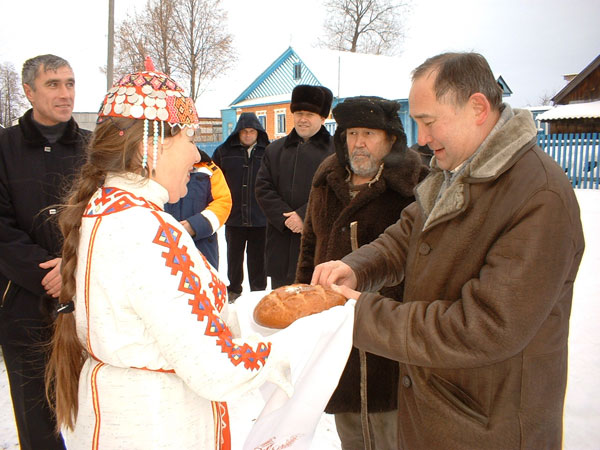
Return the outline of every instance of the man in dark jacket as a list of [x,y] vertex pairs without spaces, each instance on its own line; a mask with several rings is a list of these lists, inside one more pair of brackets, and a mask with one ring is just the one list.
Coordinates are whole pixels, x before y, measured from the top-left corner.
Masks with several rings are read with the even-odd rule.
[[333,97],[330,90],[321,86],[298,85],[293,89],[290,108],[294,118],[294,128],[287,136],[272,143],[267,147],[257,179],[256,194],[258,202],[267,217],[267,241],[266,245],[267,275],[271,277],[271,287],[275,288],[293,283],[299,254],[300,240],[313,175],[321,162],[334,151],[332,138],[323,125],[329,114]]
[[25,93],[32,106],[19,120],[19,124],[0,131],[0,293],[2,297],[0,312],[0,339],[7,369],[21,449],[64,449],[62,437],[55,434],[56,423],[46,401],[44,383],[45,357],[43,344],[50,338],[55,302],[61,287],[60,262],[62,240],[55,221],[56,207],[78,167],[82,164],[89,132],[81,130],[71,116],[74,102],[74,76],[68,61],[53,55],[42,55],[24,62],[22,77]]
[[[569,320],[574,283],[584,249],[584,238],[576,196],[561,167],[535,144],[537,132],[531,113],[502,103],[502,93],[484,56],[473,53],[447,53],[431,57],[415,70],[409,97],[410,114],[417,121],[419,145],[427,144],[434,152],[429,176],[414,190],[417,201],[404,209],[398,222],[388,227],[380,237],[339,260],[316,266],[313,278],[314,283],[338,284],[345,295],[357,299],[353,339],[357,348],[382,355],[399,362],[401,382],[398,393],[399,449],[561,449],[563,410],[567,377]],[[379,288],[404,281],[403,304],[378,293]]]
[[[407,148],[406,137],[398,114],[400,103],[376,97],[352,97],[337,105],[332,112],[338,126],[334,136],[335,154],[327,157],[319,167],[314,177],[305,219],[296,278],[297,282],[310,283],[315,265],[331,260],[340,259],[356,248],[375,239],[389,226],[398,221],[402,209],[414,201],[413,188],[427,175],[428,170],[417,153]],[[397,392],[399,375],[397,362],[371,353],[364,353],[359,357],[358,349],[353,347],[346,367],[325,411],[335,414],[336,426],[343,449],[367,449],[366,440],[370,439],[370,448],[387,450],[397,447]],[[402,300],[402,285],[397,285],[381,289],[383,295],[398,301]],[[361,405],[368,413],[368,431],[361,426]],[[368,383],[361,382],[361,371]]]
[[251,291],[266,289],[265,253],[266,219],[256,200],[255,191],[256,178],[261,164],[265,149],[269,142],[267,134],[254,113],[242,113],[232,134],[214,152],[213,159],[223,172],[232,195],[232,211],[226,223],[225,232],[227,248],[228,276],[229,280],[228,293],[229,301],[233,302],[242,292],[244,252],[247,256],[247,267]]

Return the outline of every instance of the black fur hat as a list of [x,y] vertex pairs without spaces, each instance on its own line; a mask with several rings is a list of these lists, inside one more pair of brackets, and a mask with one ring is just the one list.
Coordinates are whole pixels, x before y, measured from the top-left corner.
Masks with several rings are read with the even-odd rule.
[[299,111],[307,111],[315,113],[325,118],[329,116],[330,111],[333,98],[332,92],[327,88],[322,86],[303,85],[299,85],[294,88],[292,92],[290,109],[292,113]]
[[336,120],[338,129],[344,130],[353,127],[358,127],[376,129],[381,129],[400,138],[406,139],[402,123],[398,114],[401,105],[397,101],[393,101],[378,97],[362,96],[348,98],[343,102],[338,104],[333,110],[334,119]]
[[398,114],[400,107],[399,102],[371,96],[359,96],[347,98],[333,109],[333,116],[337,123],[337,127],[334,136],[335,151],[339,160],[343,165],[347,165],[347,154],[346,141],[343,135],[348,128],[358,127],[383,130],[397,137],[390,153],[384,159],[388,164],[393,163],[407,150],[407,141],[403,126]]

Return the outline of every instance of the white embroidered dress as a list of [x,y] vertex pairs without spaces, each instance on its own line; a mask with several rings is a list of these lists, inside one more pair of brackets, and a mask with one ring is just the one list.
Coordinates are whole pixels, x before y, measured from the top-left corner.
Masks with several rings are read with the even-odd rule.
[[242,341],[235,338],[225,323],[227,310],[226,287],[196,248],[192,239],[175,219],[161,210],[168,197],[167,191],[156,183],[131,174],[127,176],[108,176],[105,185],[92,198],[82,220],[77,272],[76,317],[78,337],[90,354],[81,373],[79,387],[79,409],[74,432],[66,435],[69,449],[226,449],[230,447],[229,422],[226,401],[270,381],[290,392],[288,361],[281,349],[262,338]]

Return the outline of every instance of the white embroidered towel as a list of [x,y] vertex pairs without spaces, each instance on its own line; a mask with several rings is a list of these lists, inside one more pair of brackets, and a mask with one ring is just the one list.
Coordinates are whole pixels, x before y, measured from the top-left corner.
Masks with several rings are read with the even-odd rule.
[[268,337],[274,346],[283,346],[290,351],[291,368],[294,393],[290,399],[279,387],[267,382],[260,390],[266,403],[244,443],[243,450],[282,449],[302,450],[309,449],[317,425],[327,403],[337,385],[351,351],[355,300],[350,300],[343,306],[334,307],[329,310],[300,319],[285,329],[275,330],[258,326],[253,319],[253,308],[267,292],[261,291],[244,295],[236,300],[235,305],[242,337],[257,333]]

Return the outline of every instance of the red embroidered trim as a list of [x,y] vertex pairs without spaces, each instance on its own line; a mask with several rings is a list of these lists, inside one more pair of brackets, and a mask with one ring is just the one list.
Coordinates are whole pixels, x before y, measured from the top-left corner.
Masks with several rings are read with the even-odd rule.
[[101,418],[99,398],[97,386],[97,378],[98,372],[104,365],[104,363],[99,363],[93,368],[91,376],[91,382],[92,398],[95,417],[95,423],[93,435],[92,446],[92,450],[97,450],[99,447],[99,439],[101,422]]
[[[181,231],[164,220],[159,213],[153,211],[154,216],[158,219],[160,225],[153,242],[168,249],[168,251],[162,253],[167,267],[171,269],[171,275],[180,274],[179,290],[192,296],[188,302],[199,321],[207,321],[205,335],[217,337],[216,342],[228,356],[232,363],[236,366],[242,363],[246,369],[257,370],[264,365],[271,349],[271,343],[266,344],[261,342],[257,344],[256,350],[247,344],[240,346],[234,343],[232,333],[217,314],[205,290],[201,285],[199,276],[192,270],[194,264],[189,256],[186,245],[180,245]],[[214,275],[208,287],[215,293],[215,298],[222,302],[226,295],[226,286]]]
[[146,207],[155,210],[163,210],[155,204],[121,189],[112,187],[103,187],[100,192],[100,195],[94,195],[87,206],[82,217],[91,217],[116,213],[130,208],[136,206]]
[[213,410],[215,445],[215,449],[220,450],[231,450],[231,443],[230,424],[227,403],[223,402],[211,402]]
[[97,217],[94,223],[90,236],[88,247],[85,275],[84,300],[85,304],[87,328],[87,336],[86,341],[87,345],[87,349],[91,356],[98,360],[98,359],[95,355],[91,346],[90,331],[90,315],[89,310],[90,292],[90,279],[92,259],[96,235],[103,217]]

